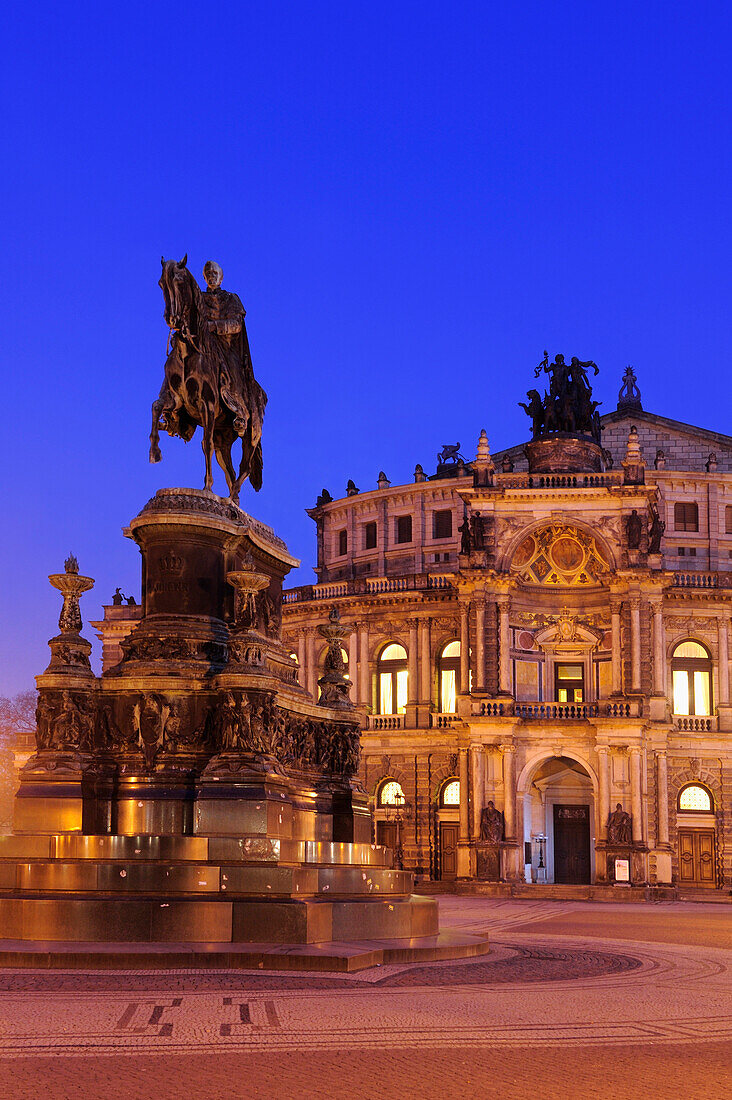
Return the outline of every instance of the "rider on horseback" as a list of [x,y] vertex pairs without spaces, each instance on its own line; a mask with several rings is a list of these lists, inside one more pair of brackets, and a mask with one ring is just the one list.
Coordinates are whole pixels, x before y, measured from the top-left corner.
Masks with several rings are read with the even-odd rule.
[[204,266],[203,273],[208,287],[203,295],[204,319],[207,330],[218,337],[213,343],[219,353],[219,384],[221,397],[234,415],[234,428],[240,436],[244,436],[251,415],[252,423],[252,439],[255,447],[260,439],[266,396],[254,378],[244,320],[246,312],[237,294],[223,290],[221,286],[223,271],[217,262],[209,260]]

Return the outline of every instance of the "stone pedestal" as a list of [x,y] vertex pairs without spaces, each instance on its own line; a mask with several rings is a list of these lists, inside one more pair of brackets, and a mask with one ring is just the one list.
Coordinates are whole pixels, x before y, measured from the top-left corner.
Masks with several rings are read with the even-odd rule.
[[562,433],[556,433],[528,442],[525,448],[531,474],[555,474],[600,473],[604,468],[602,447],[589,436],[573,435]]
[[501,878],[501,853],[499,844],[481,843],[476,844],[476,878],[481,881],[499,882]]
[[[23,770],[16,806],[16,835],[0,840],[0,938],[48,940],[308,943],[331,939],[434,937],[438,931],[436,902],[412,897],[413,875],[392,867],[392,853],[372,844],[367,797],[354,779],[359,759],[359,728],[345,678],[333,658],[317,706],[296,679],[296,667],[281,639],[282,579],[295,562],[274,532],[211,493],[161,489],[128,528],[142,553],[142,617],[123,647],[123,660],[98,679],[84,661],[89,646],[79,635],[78,605],[69,612],[66,589],[77,591],[88,579],[63,576],[65,636],[52,640],[52,664],[39,680],[38,751]],[[336,644],[340,629],[335,615],[327,636]]]

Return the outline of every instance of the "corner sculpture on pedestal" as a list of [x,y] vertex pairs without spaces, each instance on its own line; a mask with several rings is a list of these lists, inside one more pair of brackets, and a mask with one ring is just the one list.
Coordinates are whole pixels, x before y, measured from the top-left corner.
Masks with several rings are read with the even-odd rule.
[[[318,701],[299,683],[297,663],[282,640],[282,582],[297,563],[275,532],[240,509],[235,501],[244,477],[261,486],[261,429],[266,397],[253,377],[241,302],[220,289],[221,269],[210,262],[205,268],[208,290],[202,294],[184,262],[163,261],[162,283],[172,343],[160,396],[154,407],[151,458],[159,459],[158,427],[189,440],[198,424],[204,429],[205,489],[161,488],[124,530],[140,550],[142,569],[141,617],[123,643],[121,661],[97,678],[89,665],[90,643],[81,637],[80,595],[94,585],[72,556],[50,581],[65,599],[47,670],[38,677],[37,750],[22,771],[13,836],[0,837],[0,940],[20,941],[24,950],[0,948],[0,965],[23,956],[37,940],[63,965],[107,965],[108,955],[95,955],[94,943],[114,943],[117,959],[135,964],[134,943],[148,942],[148,957],[189,966],[196,951],[225,953],[225,965],[305,965],[309,944],[318,943],[317,965],[351,969],[397,958],[433,958],[484,953],[484,938],[439,936],[436,901],[412,896],[413,875],[395,868],[390,850],[372,844],[368,798],[355,777],[360,760],[359,726],[341,651],[345,632],[335,613],[320,633],[328,645]],[[225,500],[213,493],[212,451],[225,471],[229,495]],[[238,475],[231,466],[231,443],[241,437],[243,453]],[[342,941],[360,941],[360,949],[343,952]],[[397,941],[377,948],[361,942],[375,939]]]

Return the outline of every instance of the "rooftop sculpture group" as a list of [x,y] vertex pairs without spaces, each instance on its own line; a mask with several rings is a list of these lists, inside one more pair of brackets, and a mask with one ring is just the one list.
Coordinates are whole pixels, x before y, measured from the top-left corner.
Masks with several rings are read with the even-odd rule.
[[542,398],[537,389],[528,390],[529,403],[518,402],[532,420],[533,438],[537,439],[553,433],[585,434],[590,436],[599,444],[601,428],[598,410],[600,402],[592,400],[592,392],[587,373],[591,368],[597,376],[598,368],[594,361],[580,361],[576,356],[566,365],[563,355],[557,354],[551,364],[546,350],[543,359],[535,370],[535,378],[544,372],[550,377],[549,390]]

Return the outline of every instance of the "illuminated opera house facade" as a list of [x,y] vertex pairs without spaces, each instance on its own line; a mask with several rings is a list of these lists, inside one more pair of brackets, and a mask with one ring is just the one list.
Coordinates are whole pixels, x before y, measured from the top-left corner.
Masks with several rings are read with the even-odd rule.
[[382,473],[374,490],[359,491],[352,482],[340,500],[324,492],[310,513],[317,527],[317,583],[286,591],[282,625],[304,683],[316,699],[327,645],[317,631],[335,605],[345,626],[344,658],[363,725],[360,779],[372,799],[375,839],[397,849],[397,859],[426,878],[519,882],[672,884],[693,889],[720,888],[732,879],[732,714],[729,659],[732,600],[732,438],[646,412],[629,369],[615,410],[596,422],[600,460],[581,439],[521,445],[491,456],[485,432],[469,459],[447,447],[433,474],[416,467],[413,483],[393,486]]
[[[283,635],[297,663],[299,679],[317,702],[327,643],[319,631],[336,607],[346,634],[342,653],[362,728],[361,782],[371,798],[375,840],[395,848],[397,862],[424,879],[677,886],[695,890],[729,888],[732,878],[732,705],[730,701],[730,619],[732,612],[732,438],[644,411],[630,367],[614,411],[594,420],[593,437],[560,431],[491,455],[484,431],[470,457],[446,447],[433,473],[417,466],[412,483],[393,486],[382,473],[375,488],[359,491],[351,481],[342,499],[323,492],[311,511],[317,532],[317,582],[284,592]],[[99,627],[106,669],[120,658],[119,643],[132,627],[140,609],[110,605]]]

